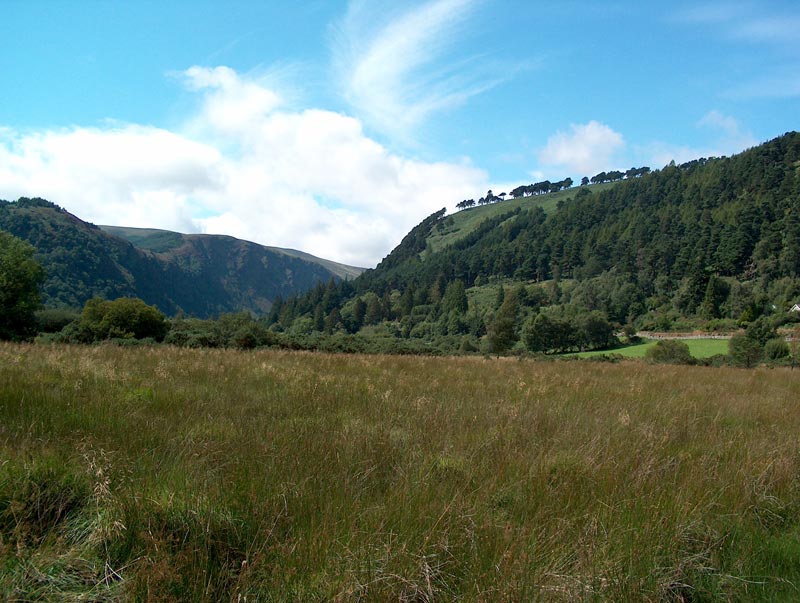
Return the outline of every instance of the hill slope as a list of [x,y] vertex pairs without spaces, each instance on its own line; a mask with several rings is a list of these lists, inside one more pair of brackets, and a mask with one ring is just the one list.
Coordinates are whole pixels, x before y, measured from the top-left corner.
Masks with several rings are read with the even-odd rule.
[[347,273],[346,266],[332,270],[331,261],[309,261],[308,257],[296,257],[295,252],[275,249],[225,236],[187,235],[165,231],[126,229],[128,237],[124,238],[85,222],[44,199],[23,199],[16,202],[0,202],[0,227],[33,244],[48,275],[44,288],[45,303],[50,306],[79,307],[92,297],[113,298],[123,296],[136,296],[170,314],[182,312],[199,317],[206,317],[225,312],[247,310],[259,313],[268,311],[274,299],[299,293]]
[[[609,188],[582,187],[556,211],[546,212],[539,206],[530,207],[496,204],[491,215],[445,246],[440,241],[449,218],[436,214],[420,225],[374,270],[362,277],[371,283],[410,280],[429,285],[442,273],[448,281],[459,278],[469,285],[479,277],[503,276],[543,281],[555,277],[591,278],[609,270],[625,273],[649,287],[657,277],[667,278],[674,284],[686,277],[702,273],[741,278],[798,276],[800,269],[800,133],[791,133],[731,158],[700,159],[678,166],[673,165],[638,179],[620,182]],[[456,222],[473,209],[452,216]]]
[[[502,202],[445,216],[445,209],[431,215],[414,228],[378,266],[328,296],[340,300],[336,308],[324,304],[320,307],[331,320],[326,323],[352,332],[385,321],[394,322],[394,333],[431,340],[450,335],[468,335],[477,339],[490,332],[503,299],[498,283],[512,283],[519,288],[519,311],[508,314],[518,337],[524,323],[543,311],[560,320],[574,320],[596,310],[612,322],[659,330],[710,320],[749,321],[759,316],[782,313],[800,300],[800,134],[792,132],[730,158],[703,158],[605,186],[583,186],[553,195]],[[320,314],[319,293],[291,300],[272,318],[288,330],[295,320]],[[489,297],[497,302],[474,304]]]
[[[219,237],[231,239],[222,235],[184,234],[167,230],[99,225],[100,229],[113,235],[127,240],[139,248],[160,254],[166,259],[186,252],[183,248],[187,246],[196,248],[204,239]],[[329,270],[334,276],[344,279],[352,279],[362,273],[364,269],[343,264],[314,256],[298,250],[258,245],[272,252],[304,260],[313,264],[317,264]]]
[[[522,211],[529,210],[539,207],[548,215],[554,213],[565,203],[573,199],[584,187],[573,187],[562,191],[542,195],[513,198],[500,202],[465,209],[449,216],[428,235],[427,239],[431,251],[438,251],[466,237],[479,228],[481,224],[487,220],[509,213],[518,209]],[[616,186],[619,182],[611,182],[589,185],[587,189],[593,192],[599,192]]]

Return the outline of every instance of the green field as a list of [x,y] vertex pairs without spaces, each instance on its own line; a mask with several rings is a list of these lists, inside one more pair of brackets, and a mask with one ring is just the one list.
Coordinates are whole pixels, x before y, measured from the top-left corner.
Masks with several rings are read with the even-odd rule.
[[[618,354],[624,357],[635,358],[644,358],[647,350],[657,344],[657,340],[643,340],[637,343],[629,345],[625,345],[608,350],[603,350],[566,354],[566,356],[575,356],[584,358],[588,358],[611,354]],[[728,353],[728,339],[712,339],[686,339],[680,340],[688,346],[691,354],[694,358],[701,359],[717,355],[724,355]]]
[[264,351],[248,352],[162,348],[77,347],[0,344],[0,601],[405,602],[767,602],[796,601],[800,584],[800,405],[800,382],[790,370],[547,362],[506,359],[363,356]]

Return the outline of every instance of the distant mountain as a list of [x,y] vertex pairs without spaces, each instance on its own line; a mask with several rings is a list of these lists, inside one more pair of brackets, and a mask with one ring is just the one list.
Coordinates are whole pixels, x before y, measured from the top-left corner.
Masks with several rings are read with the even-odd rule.
[[122,296],[135,296],[171,315],[179,313],[202,317],[244,310],[260,313],[268,311],[277,297],[284,298],[310,289],[319,283],[357,276],[361,270],[291,250],[268,247],[226,236],[208,235],[188,235],[160,230],[94,226],[43,199],[22,198],[15,202],[0,201],[0,228],[30,242],[37,250],[37,255],[48,275],[43,291],[46,305],[56,307],[80,307],[89,299],[95,296],[111,299]]
[[[99,225],[100,229],[111,234],[129,241],[139,248],[157,253],[166,258],[176,257],[185,253],[187,247],[197,247],[203,240],[216,238],[229,240],[233,238],[222,235],[184,234],[165,230]],[[254,243],[248,243],[266,250],[296,258],[327,268],[332,274],[341,279],[353,279],[363,272],[363,268],[355,267],[320,258],[298,250],[259,245]]]

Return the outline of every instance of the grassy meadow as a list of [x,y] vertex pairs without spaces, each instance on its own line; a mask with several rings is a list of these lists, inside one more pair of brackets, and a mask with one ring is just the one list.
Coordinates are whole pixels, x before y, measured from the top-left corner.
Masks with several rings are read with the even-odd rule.
[[[651,339],[643,339],[633,344],[630,344],[611,349],[571,353],[564,356],[574,356],[582,358],[589,358],[613,354],[617,354],[627,358],[644,358],[648,349],[656,345],[659,340]],[[716,355],[726,355],[729,351],[729,344],[727,339],[720,339],[705,338],[701,339],[679,339],[688,346],[691,354],[695,358],[700,359],[709,358]]]
[[0,344],[0,601],[398,602],[499,601],[584,602],[797,601],[800,593],[800,372],[655,365],[638,362],[606,363],[335,355],[287,352],[49,346]]

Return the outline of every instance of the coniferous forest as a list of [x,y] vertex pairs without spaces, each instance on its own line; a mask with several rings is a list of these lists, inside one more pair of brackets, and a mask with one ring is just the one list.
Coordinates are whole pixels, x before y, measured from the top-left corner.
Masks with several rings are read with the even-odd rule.
[[[518,342],[538,352],[597,347],[608,344],[610,329],[663,330],[698,328],[735,328],[767,316],[778,322],[793,318],[787,311],[800,300],[800,133],[790,133],[731,158],[705,158],[633,176],[596,192],[593,186],[581,186],[571,198],[547,213],[539,204],[494,214],[441,249],[432,249],[431,238],[454,227],[456,221],[442,209],[424,220],[375,268],[353,281],[320,285],[307,294],[285,300],[278,299],[268,318],[274,329],[295,333],[356,332],[379,324],[400,339],[435,341],[455,337],[467,348],[479,346],[481,338],[490,351],[505,351]],[[534,325],[538,318],[540,324],[562,326],[563,336],[541,344]]]

